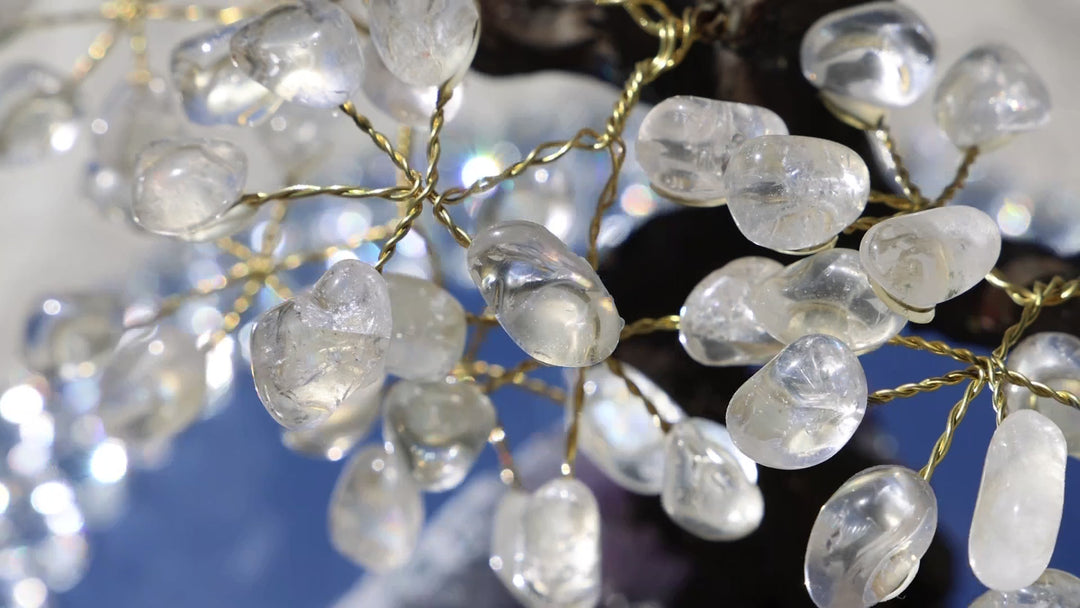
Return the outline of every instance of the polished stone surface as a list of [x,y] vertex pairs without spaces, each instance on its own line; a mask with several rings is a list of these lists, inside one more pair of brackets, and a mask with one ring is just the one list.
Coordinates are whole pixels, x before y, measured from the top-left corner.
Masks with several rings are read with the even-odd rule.
[[[1045,384],[1054,390],[1066,391],[1080,397],[1080,340],[1077,336],[1061,332],[1042,332],[1027,336],[1011,350],[1007,360],[1008,367],[1032,380]],[[1080,456],[1080,411],[1050,398],[1038,397],[1024,387],[1010,384],[1006,388],[1006,411],[1010,413],[1023,409],[1035,409],[1049,418],[1057,425],[1066,438],[1071,456]]]
[[727,410],[727,428],[737,448],[760,465],[780,469],[801,469],[819,464],[835,455],[850,439],[861,422],[866,409],[868,393],[866,378],[858,358],[843,342],[831,336],[816,334],[803,337],[791,343],[743,384],[732,397]]
[[373,43],[386,67],[395,76],[406,83],[416,86],[438,86],[449,81],[458,82],[471,64],[479,39],[480,20],[479,7],[476,0],[371,0],[368,5],[369,26]]
[[[435,108],[439,86],[417,86],[406,83],[389,71],[379,56],[372,42],[369,39],[363,43],[365,66],[361,91],[364,97],[373,105],[400,123],[414,128],[427,130],[430,125],[430,117]],[[444,120],[448,122],[458,113],[464,100],[464,85],[458,84],[453,90],[452,96],[444,108]]]
[[282,442],[288,449],[303,455],[335,461],[342,459],[357,444],[368,436],[380,411],[383,383],[378,381],[366,386],[354,390],[329,417],[309,428],[286,430],[282,431]]
[[1047,567],[1055,546],[1063,512],[1067,451],[1065,437],[1052,421],[1035,410],[1020,410],[1007,416],[995,432],[989,446],[971,525],[968,550],[969,562],[977,578],[991,590],[1012,591],[1033,584]]
[[823,506],[811,530],[804,563],[805,583],[812,600],[820,608],[868,607],[895,597],[904,591],[917,573],[920,560],[927,550],[935,534],[938,516],[937,502],[931,486],[912,470],[896,465],[883,465],[864,470],[845,482]]
[[1005,592],[992,590],[988,591],[975,600],[968,608],[1075,608],[1080,605],[1080,579],[1066,572],[1050,568],[1045,571],[1034,583],[1019,590]]
[[0,163],[28,163],[68,152],[75,145],[81,130],[82,111],[72,88],[66,86],[66,76],[47,66],[30,62],[8,65],[0,74]]
[[389,374],[410,380],[443,379],[452,369],[464,354],[466,339],[466,323],[465,310],[454,296],[431,281],[401,274],[387,273],[385,277],[389,291],[393,320],[391,339],[386,362],[386,369]]
[[22,349],[24,363],[33,371],[46,375],[69,379],[89,377],[100,371],[100,365],[111,353],[122,335],[124,306],[118,294],[102,291],[98,292],[74,292],[46,296],[36,303],[27,319]]

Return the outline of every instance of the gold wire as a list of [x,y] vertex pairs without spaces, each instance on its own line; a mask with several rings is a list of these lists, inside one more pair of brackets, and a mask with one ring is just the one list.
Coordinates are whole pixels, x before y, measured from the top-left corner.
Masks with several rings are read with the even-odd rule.
[[943,461],[951,446],[958,426],[963,420],[971,403],[975,399],[985,386],[985,378],[983,372],[979,368],[977,378],[969,383],[962,398],[952,407],[949,413],[944,431],[935,443],[928,462],[919,472],[923,479],[929,481],[934,471]]
[[572,391],[571,418],[566,437],[565,459],[561,469],[562,475],[566,477],[574,477],[576,468],[576,460],[578,449],[578,437],[581,417],[584,404],[584,395],[585,373],[584,368],[578,368]]
[[614,374],[623,380],[628,391],[634,396],[641,400],[652,419],[654,425],[658,427],[665,434],[670,430],[671,424],[660,414],[655,405],[627,375],[625,370],[621,363],[613,357],[609,357],[606,361],[609,368]]
[[640,319],[625,326],[622,330],[620,336],[620,340],[624,340],[635,336],[644,335],[659,331],[677,331],[679,328],[680,319],[679,315],[669,315],[664,317]]

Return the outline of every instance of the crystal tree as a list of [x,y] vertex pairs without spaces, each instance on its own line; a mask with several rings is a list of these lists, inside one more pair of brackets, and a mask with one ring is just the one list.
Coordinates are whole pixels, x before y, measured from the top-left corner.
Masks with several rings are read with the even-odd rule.
[[[687,207],[726,206],[747,241],[800,259],[786,266],[761,256],[736,259],[702,279],[677,314],[624,322],[598,274],[599,239],[627,157],[627,121],[645,86],[681,63],[696,42],[726,42],[737,16],[710,4],[675,12],[659,0],[611,0],[659,43],[655,55],[636,64],[604,123],[539,146],[508,165],[454,187],[440,176],[443,128],[477,46],[481,14],[474,0],[434,3],[382,0],[358,3],[353,14],[329,0],[303,0],[279,5],[183,43],[173,54],[174,77],[189,119],[210,125],[258,122],[297,105],[344,115],[386,158],[396,177],[388,184],[294,184],[269,192],[249,191],[246,154],[229,140],[170,136],[148,143],[131,163],[130,218],[146,231],[188,242],[208,241],[239,260],[226,277],[128,314],[122,325],[89,303],[57,305],[39,340],[50,344],[34,365],[49,377],[90,364],[102,396],[94,409],[110,437],[144,450],[166,441],[196,421],[204,397],[203,360],[238,329],[260,292],[271,291],[281,301],[259,315],[249,339],[253,382],[268,413],[286,429],[286,444],[339,458],[362,440],[381,414],[383,442],[353,453],[330,498],[329,535],[341,555],[374,571],[399,567],[411,559],[424,523],[422,492],[445,492],[461,484],[488,442],[497,451],[507,491],[497,510],[490,565],[516,598],[527,606],[592,606],[599,600],[602,522],[593,492],[574,475],[579,450],[622,488],[656,497],[673,522],[702,539],[721,542],[752,535],[767,510],[757,483],[758,466],[800,470],[829,460],[853,437],[869,406],[962,383],[967,386],[921,471],[891,464],[860,471],[823,505],[807,543],[804,580],[813,603],[823,607],[869,606],[897,596],[911,583],[937,527],[937,503],[930,481],[975,397],[988,388],[999,424],[990,445],[971,529],[968,558],[976,575],[990,590],[976,605],[1021,605],[1031,597],[1075,597],[1076,579],[1047,568],[1062,516],[1065,464],[1078,428],[1078,339],[1068,334],[1023,335],[1043,309],[1080,296],[1080,278],[1016,286],[995,269],[1002,241],[996,223],[979,210],[951,204],[980,153],[1048,122],[1050,101],[1045,87],[1019,54],[1004,45],[980,46],[945,72],[934,95],[935,119],[964,155],[954,180],[936,197],[925,195],[910,179],[888,128],[888,110],[913,103],[931,86],[936,64],[935,37],[919,16],[899,3],[877,2],[829,14],[805,32],[801,70],[837,118],[864,130],[890,153],[893,191],[871,191],[869,168],[856,152],[832,141],[790,134],[782,119],[766,108],[700,97],[673,97],[652,108],[636,135],[636,157],[657,193]],[[502,216],[470,234],[457,211],[504,183],[519,179],[578,150],[604,154],[611,167],[590,220],[584,258],[545,225]],[[620,341],[669,330],[703,366],[760,366],[729,402],[725,423],[689,416],[645,375],[613,356]],[[533,391],[566,405],[566,445],[560,477],[528,486],[518,472],[491,395],[504,386]],[[908,323],[930,322],[937,306],[983,281],[1003,290],[1023,311],[989,356],[900,333]],[[397,216],[337,247],[280,253],[282,219],[305,200],[326,195],[357,205],[387,205]],[[487,308],[469,313],[439,282],[390,272],[389,264],[426,215],[446,233]],[[858,356],[889,344],[953,359],[960,367],[942,376],[871,392]],[[168,323],[184,303],[238,286],[241,292],[199,343]],[[388,138],[350,99],[360,89],[405,125],[427,116],[422,164],[414,165],[409,129]],[[477,359],[478,344],[500,327],[527,357],[509,366]],[[312,261],[335,262],[305,289],[291,290],[280,277]],[[265,210],[272,215],[255,250],[233,239]],[[533,374],[544,365],[572,369],[568,391],[544,383]],[[370,265],[351,252],[359,243],[382,243]],[[839,236],[862,234],[858,250],[836,247]],[[133,1],[138,24],[158,3]],[[431,239],[433,256],[454,255]]]

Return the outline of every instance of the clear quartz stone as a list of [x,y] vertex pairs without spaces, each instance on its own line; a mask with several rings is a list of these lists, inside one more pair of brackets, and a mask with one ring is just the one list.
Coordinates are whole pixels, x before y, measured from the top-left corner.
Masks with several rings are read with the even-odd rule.
[[105,366],[100,381],[100,400],[97,412],[110,436],[117,437],[136,449],[149,449],[163,445],[198,420],[204,406],[206,394],[206,364],[204,355],[197,348],[194,337],[174,327],[160,325],[155,327],[128,330]]
[[466,320],[464,308],[449,292],[430,281],[402,274],[386,274],[386,278],[393,314],[393,328],[386,363],[387,372],[401,378],[413,380],[443,379],[463,356],[466,340]]
[[1047,124],[1050,118],[1051,102],[1048,90],[1041,78],[1015,50],[1006,45],[996,44],[976,48],[961,58],[945,73],[935,92],[934,107],[936,121],[957,147],[979,146],[983,148],[992,148],[1008,140],[1013,135],[1037,129]]
[[837,453],[853,435],[864,416],[868,395],[866,377],[857,357],[843,342],[831,336],[816,334],[800,338],[787,346],[740,387],[730,401],[726,417],[728,430],[737,448],[759,464],[778,469],[800,469],[820,464]]
[[971,525],[968,550],[970,566],[978,579],[989,588],[1000,591],[1013,591],[1033,584],[1047,567],[1055,546],[1063,512],[1067,450],[1065,437],[1052,421],[1037,411],[1024,409],[1008,415],[995,432],[989,446]]
[[23,346],[23,360],[30,369],[41,374],[68,379],[91,376],[100,371],[99,367],[118,343],[123,332],[123,306],[118,295],[105,292],[78,292],[42,298],[34,307],[27,323]]
[[734,540],[745,537],[757,529],[764,515],[764,498],[756,484],[757,474],[756,464],[736,449],[724,425],[702,418],[690,418],[681,421],[672,427],[666,438],[664,479],[661,503],[669,517],[686,530],[706,540]]
[[553,165],[528,168],[513,181],[512,188],[499,189],[491,197],[483,199],[475,213],[477,228],[482,230],[510,220],[523,220],[542,225],[562,241],[573,244],[578,209],[571,180],[566,171]]
[[83,115],[72,87],[67,86],[66,78],[51,68],[36,63],[26,62],[12,65],[0,72],[0,163],[25,163],[68,152],[75,144],[81,129],[79,123]]
[[234,34],[243,26],[241,22],[199,34],[183,41],[173,50],[171,58],[171,73],[173,85],[180,94],[185,113],[192,122],[203,125],[257,125],[271,115],[282,103],[282,99],[251,78],[234,64],[230,56],[230,42]]
[[[417,86],[406,83],[389,71],[383,63],[370,39],[364,46],[366,62],[361,91],[366,99],[379,109],[402,124],[417,128],[427,128],[436,105],[438,92],[438,86]],[[444,108],[444,120],[449,121],[457,114],[464,98],[462,83],[454,88],[452,96]]]
[[331,496],[328,522],[330,542],[339,553],[368,570],[379,572],[397,568],[407,563],[417,545],[424,521],[425,513],[422,496],[408,474],[394,456],[386,453],[382,446],[372,445],[356,453],[344,467]]
[[367,386],[354,390],[331,415],[321,422],[311,427],[283,431],[282,438],[283,444],[292,451],[309,456],[335,461],[339,460],[368,435],[380,410],[383,382],[375,382]]
[[988,591],[974,601],[969,608],[1075,608],[1080,605],[1080,579],[1068,573],[1054,569],[1047,569],[1033,584],[1014,591]]
[[885,293],[904,305],[918,309],[931,308],[972,288],[994,267],[1000,253],[1001,236],[996,222],[983,212],[972,207],[958,205],[931,209],[888,219],[870,228],[861,240],[860,253],[862,264],[868,275]]
[[853,150],[832,141],[802,136],[768,135],[748,141],[733,152],[723,179],[729,209],[738,228],[753,243],[778,251],[793,251],[815,247],[826,243],[859,217],[865,207],[870,189],[869,172],[865,162]]
[[758,284],[752,291],[749,301],[760,324],[774,337],[785,344],[809,334],[826,334],[842,339],[855,353],[863,353],[877,348],[899,333],[906,323],[906,319],[892,311],[875,294],[860,261],[858,251],[838,248],[823,251],[796,262]]
[[783,267],[779,262],[763,257],[750,256],[737,259],[712,272],[699,282],[690,293],[680,311],[679,338],[686,352],[698,363],[713,366],[727,366],[761,364],[775,356],[782,347],[764,328],[749,300],[752,289],[757,283],[781,271]]
[[473,382],[415,382],[404,380],[397,383],[388,391],[383,404],[383,437],[393,444],[395,452],[405,464],[405,469],[421,489],[428,491],[445,491],[460,485],[485,445],[497,422],[495,409],[491,401]]
[[820,608],[868,607],[895,597],[905,590],[917,572],[920,560],[932,541],[937,525],[937,501],[931,486],[914,471],[897,465],[884,465],[863,470],[844,483],[823,506],[813,525],[806,552],[804,568],[805,584],[814,603]]
[[319,424],[328,417],[356,390],[379,381],[383,378],[392,325],[390,300],[386,281],[373,267],[361,261],[346,259],[336,263],[318,280],[309,292],[303,292],[260,316],[252,333],[251,344],[252,371],[257,393],[271,416],[289,430]]
[[[1061,390],[1080,396],[1080,337],[1060,332],[1042,332],[1026,337],[1008,355],[1008,367],[1034,381],[1040,382],[1055,390]],[[1007,412],[1011,413],[1024,409],[1035,409],[1052,420],[1065,435],[1071,456],[1080,457],[1080,411],[1049,398],[1039,397],[1024,387],[1010,384],[1005,387],[1006,394]]]
[[247,75],[280,97],[291,102],[319,108],[330,108],[343,104],[360,88],[364,69],[364,62],[355,25],[346,11],[328,0],[299,0],[299,2],[281,5],[250,21],[231,37],[231,56],[234,63]]
[[399,79],[414,86],[438,86],[448,82],[456,83],[464,76],[475,54],[479,39],[480,19],[479,8],[475,0],[372,0],[369,4],[369,24],[372,40],[386,68]]
[[189,240],[206,240],[229,235],[243,228],[256,212],[256,207],[237,203],[243,194],[247,172],[247,158],[241,149],[228,141],[190,138],[175,138],[155,142],[146,147],[136,158],[132,215],[136,224],[153,233]]
[[829,95],[848,111],[863,107],[864,111],[855,111],[863,119],[874,123],[872,108],[902,107],[912,104],[929,86],[933,80],[936,58],[936,41],[927,24],[911,9],[898,2],[872,2],[827,14],[812,25],[803,37],[800,53],[802,72],[809,82]]
[[570,251],[568,247],[543,226],[526,221],[509,221],[480,232],[475,236],[467,254],[470,275],[506,332],[526,353],[545,364],[566,367],[584,367],[594,365],[610,356],[618,342],[623,323],[616,310],[614,300],[588,262]]
[[[664,467],[664,434],[648,411],[641,399],[630,393],[625,381],[614,373],[603,363],[586,370],[583,407],[580,421],[578,443],[580,450],[613,481],[622,487],[638,494],[653,495],[659,494],[662,488]],[[621,364],[627,376],[650,401],[664,420],[674,423],[684,418],[683,410],[661,389],[638,370],[625,363]],[[573,416],[573,398],[567,399],[566,418],[568,426]]]
[[725,199],[722,178],[734,150],[746,140],[765,135],[785,135],[789,132],[782,119],[770,110],[758,106],[691,96],[674,96],[652,107],[643,120],[638,134],[635,152],[638,162],[648,176],[654,189],[665,196],[693,206],[715,206],[723,203]]
[[[495,511],[491,543],[491,554],[489,565],[495,573],[497,577],[522,605],[532,608],[543,608],[543,602],[531,596],[520,574],[520,566],[523,559],[522,547],[522,523],[531,498],[529,493],[516,488],[510,488],[499,501]],[[590,605],[581,608],[594,608]]]

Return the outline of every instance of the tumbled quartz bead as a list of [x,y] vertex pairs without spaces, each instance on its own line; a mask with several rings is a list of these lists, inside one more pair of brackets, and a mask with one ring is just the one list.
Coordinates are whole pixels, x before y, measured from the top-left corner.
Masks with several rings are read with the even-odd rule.
[[863,353],[877,348],[900,332],[907,320],[894,312],[877,297],[861,264],[858,251],[838,248],[823,251],[796,262],[758,284],[751,292],[749,304],[760,324],[774,337],[785,344],[809,334],[826,334],[842,339],[855,353]]
[[480,19],[479,8],[475,0],[370,0],[369,5],[369,26],[372,40],[387,69],[395,76],[406,83],[416,86],[438,86],[448,82],[455,84],[464,76],[475,54],[479,39]]
[[802,136],[768,135],[750,140],[734,151],[723,178],[729,209],[738,228],[753,243],[779,251],[795,251],[822,246],[859,217],[865,207],[870,188],[869,171],[864,161],[853,150],[832,141]]
[[338,552],[362,567],[377,572],[398,568],[408,562],[417,545],[424,521],[425,513],[422,496],[401,464],[380,445],[374,445],[361,450],[350,459],[342,471],[331,496],[328,520],[330,542]]
[[905,590],[917,573],[920,560],[929,547],[937,526],[937,501],[931,486],[914,471],[895,465],[883,465],[864,470],[845,482],[823,506],[814,523],[806,551],[804,568],[805,584],[814,603],[820,608],[868,607],[895,597]]
[[840,339],[824,335],[809,335],[792,342],[743,384],[732,397],[726,413],[727,428],[737,448],[760,465],[780,469],[801,469],[819,464],[835,455],[853,435],[864,416],[868,395],[866,377],[857,356]]
[[968,608],[1075,608],[1080,605],[1080,579],[1068,573],[1054,569],[1047,569],[1033,584],[1014,591],[988,591],[975,600]]
[[137,156],[135,169],[132,216],[136,224],[148,231],[185,240],[207,240],[229,235],[241,229],[255,214],[257,207],[239,203],[247,176],[247,159],[243,151],[229,141],[191,138],[178,138],[153,142]]
[[787,127],[781,118],[768,109],[752,105],[693,96],[674,96],[652,107],[643,120],[637,138],[635,153],[638,162],[648,176],[654,190],[674,200],[695,206],[716,206],[726,201],[722,178],[734,150],[746,140],[765,135],[787,135]]
[[445,491],[458,486],[465,478],[497,423],[495,408],[489,398],[472,382],[416,382],[403,380],[393,385],[386,395],[383,405],[383,436],[389,442],[405,464],[406,471],[420,488],[427,491]]
[[73,148],[78,138],[82,111],[75,98],[74,88],[67,85],[67,78],[53,69],[36,63],[26,62],[12,65],[0,72],[0,161],[7,163],[26,163],[65,153]]
[[1065,438],[1053,422],[1036,410],[1020,410],[1007,416],[994,433],[988,449],[970,531],[968,551],[970,565],[977,578],[991,590],[1012,591],[1033,584],[1047,567],[1055,546],[1063,512],[1067,450]]
[[[436,105],[438,92],[438,86],[415,86],[402,81],[387,69],[370,40],[363,47],[365,59],[365,68],[361,90],[364,97],[380,110],[400,123],[417,128],[427,128]],[[449,121],[459,112],[463,99],[463,84],[458,84],[453,90],[453,94],[445,106],[443,113],[444,121]]]
[[783,267],[779,262],[763,257],[750,256],[734,260],[708,275],[694,287],[680,310],[679,339],[687,353],[696,361],[704,365],[723,366],[762,364],[777,354],[783,345],[770,335],[762,324],[749,300],[752,289],[756,284],[781,271]]
[[566,367],[582,367],[594,365],[610,356],[618,342],[623,323],[616,310],[614,300],[588,262],[570,251],[568,247],[543,226],[526,221],[509,221],[481,231],[475,236],[467,254],[470,276],[495,314],[500,324],[517,345],[529,355],[545,364]]
[[445,378],[464,353],[466,337],[466,321],[464,308],[451,294],[431,281],[401,274],[385,274],[393,313],[393,326],[386,364],[387,372],[402,378],[416,380]]
[[293,429],[320,423],[328,417],[356,390],[383,379],[392,326],[390,301],[386,281],[373,267],[357,260],[346,259],[336,263],[316,282],[311,291],[302,293],[261,315],[252,331],[251,346],[252,372],[257,393],[272,417],[286,428]]
[[827,14],[812,25],[803,37],[800,53],[801,68],[805,79],[828,95],[845,110],[872,125],[885,108],[910,105],[927,89],[933,80],[936,58],[936,41],[929,27],[916,13],[903,4],[894,2],[873,2]]
[[[1034,381],[1045,384],[1054,390],[1065,391],[1080,396],[1080,338],[1063,332],[1042,332],[1026,337],[1008,355],[1008,367]],[[1005,386],[1006,400],[1006,412],[1012,413],[1022,409],[1035,409],[1049,418],[1057,425],[1066,438],[1071,456],[1080,457],[1080,411],[1050,398],[1039,397],[1023,386],[1009,384]]]
[[118,295],[104,292],[77,292],[46,297],[37,302],[27,322],[23,345],[23,359],[31,370],[49,376],[58,376],[64,380],[82,377],[89,377],[100,371],[100,366],[116,346],[123,332],[123,305]]
[[[664,465],[664,434],[653,419],[642,400],[630,392],[625,381],[614,373],[603,363],[585,370],[584,398],[579,427],[578,445],[581,451],[613,481],[623,488],[639,494],[658,495],[662,489]],[[668,422],[675,423],[685,417],[681,408],[661,389],[635,368],[623,362],[622,367],[626,375],[654,406],[661,417]],[[573,397],[567,398],[566,417],[568,427],[573,417]]]
[[203,410],[206,394],[206,360],[196,345],[195,337],[171,326],[161,325],[154,327],[129,330],[104,366],[99,385],[100,399],[97,411],[109,435],[120,439],[137,449],[151,450],[166,443],[197,420]]
[[999,43],[976,48],[960,59],[945,73],[935,92],[934,105],[935,117],[939,126],[957,147],[979,146],[985,149],[1000,145],[1016,134],[1037,129],[1047,124],[1050,118],[1051,102],[1048,90],[1041,78],[1013,48]]
[[860,244],[861,263],[871,280],[889,296],[905,306],[917,309],[929,309],[970,289],[992,270],[1000,254],[1001,236],[996,222],[985,213],[972,207],[958,205],[936,208],[888,219],[877,224],[867,231]]
[[302,428],[283,431],[282,438],[283,444],[294,452],[309,456],[335,461],[339,460],[368,435],[380,410],[383,382],[378,381],[366,386],[354,390],[329,417],[309,428]]
[[[499,580],[521,604],[530,608],[536,605],[543,606],[543,602],[533,597],[520,574],[520,565],[523,559],[522,548],[522,527],[525,512],[532,496],[527,492],[511,486],[499,501],[495,510],[491,540],[489,565]],[[581,608],[592,608],[591,604]]]
[[756,464],[735,447],[727,431],[722,425],[703,418],[688,418],[672,426],[666,438],[665,465],[661,503],[668,516],[684,529],[706,540],[735,540],[746,536],[758,528],[764,513],[764,499],[756,484],[757,474]]
[[355,26],[347,12],[329,0],[300,0],[295,3],[281,5],[248,22],[231,37],[231,59],[243,72],[280,97],[290,102],[320,108],[330,108],[344,104],[361,85],[364,63]]
[[282,99],[251,78],[233,63],[230,54],[230,40],[243,24],[236,23],[191,37],[181,42],[173,51],[171,57],[171,74],[174,87],[180,93],[185,114],[192,122],[203,125],[255,125],[267,118],[281,105]]

